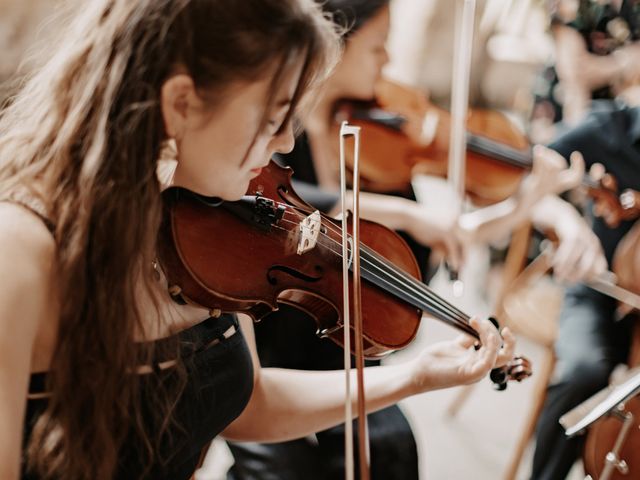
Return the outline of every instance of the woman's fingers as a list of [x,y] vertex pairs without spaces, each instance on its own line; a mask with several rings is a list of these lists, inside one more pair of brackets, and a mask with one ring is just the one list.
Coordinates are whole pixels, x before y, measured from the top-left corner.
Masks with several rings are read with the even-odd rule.
[[570,274],[567,279],[569,282],[588,281],[600,275],[606,271],[606,261],[599,245],[597,242],[590,242],[591,244],[585,249],[578,262],[574,270]]
[[466,349],[466,348],[470,348],[472,346],[477,343],[477,339],[474,337],[470,335],[466,334],[462,334],[457,337],[455,341],[459,346]]
[[[510,329],[506,326],[500,334],[493,324],[487,320],[480,321],[474,318],[471,323],[476,329],[480,335],[482,347],[479,353],[483,354],[487,369],[502,366],[512,360],[515,352],[516,340]],[[476,323],[479,327],[475,327]]]
[[580,243],[580,241],[575,239],[563,239],[555,253],[552,260],[552,265],[555,277],[561,281],[566,281],[571,275],[571,271],[572,269],[578,261],[582,253],[583,247]]
[[579,234],[575,237],[561,241],[560,245],[555,254],[552,263],[555,277],[562,282],[574,283],[591,279],[603,273],[607,268],[607,263],[598,240],[590,231],[585,231],[585,236],[580,236]]
[[449,265],[454,271],[458,271],[461,269],[463,262],[463,248],[461,243],[452,235],[445,235],[444,238],[444,244],[446,249],[446,253],[447,261]]
[[535,145],[533,148],[533,166],[535,173],[543,173],[546,171],[556,171],[566,169],[567,163],[565,159],[559,154],[553,150],[542,145]]
[[470,322],[472,327],[478,332],[480,337],[481,347],[478,353],[488,365],[490,369],[494,364],[498,354],[501,344],[501,339],[498,331],[490,321],[485,319],[481,320],[476,317],[473,317]]
[[567,161],[557,152],[541,145],[536,145],[533,149],[533,162],[532,175],[537,178],[540,185],[540,189],[547,194],[558,194],[576,187],[580,184],[584,176],[585,170],[585,162],[580,152],[573,152],[570,158],[570,164],[567,168]]
[[501,334],[503,342],[502,347],[499,352],[495,363],[495,367],[500,367],[508,363],[514,358],[515,352],[516,341],[515,337],[509,328],[505,326],[502,330]]
[[570,167],[558,173],[557,177],[558,179],[558,187],[556,193],[560,193],[564,191],[572,189],[580,185],[585,175],[585,164],[584,159],[581,153],[575,150],[570,157]]

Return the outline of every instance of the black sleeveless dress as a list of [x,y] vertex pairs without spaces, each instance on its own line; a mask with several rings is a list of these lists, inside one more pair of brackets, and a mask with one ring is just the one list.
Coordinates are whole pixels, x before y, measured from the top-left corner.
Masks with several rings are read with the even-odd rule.
[[[177,334],[180,350],[180,360],[184,363],[187,375],[187,382],[177,401],[174,413],[175,420],[161,439],[157,457],[151,465],[143,464],[144,455],[133,429],[122,447],[114,480],[187,480],[191,478],[200,461],[203,449],[243,411],[249,400],[253,387],[253,366],[250,352],[235,315],[223,315],[218,318],[210,318]],[[34,424],[47,407],[46,373],[31,374],[24,425],[23,448],[27,446]],[[152,372],[140,376],[145,386],[152,385],[159,387],[175,380],[177,375],[172,367],[162,369],[159,364],[163,361],[176,359],[158,359],[158,363],[148,366]],[[142,415],[151,438],[157,438],[158,427],[152,420],[153,399],[155,390],[152,386],[143,390]],[[7,201],[21,205],[40,217],[50,231],[54,230],[53,225],[47,218],[38,202],[29,197],[9,198],[0,201]],[[22,480],[37,480],[39,477],[27,471],[23,462]],[[152,380],[144,377],[152,374]]]
[[[251,395],[253,384],[253,370],[250,352],[234,315],[224,315],[219,318],[210,318],[180,333],[181,357],[185,364],[188,377],[186,386],[179,398],[175,413],[175,423],[162,438],[159,455],[144,477],[140,477],[147,466],[142,464],[143,455],[135,435],[131,434],[123,446],[115,479],[122,480],[135,480],[140,478],[158,480],[186,480],[191,478],[198,465],[203,449],[242,412]],[[28,441],[34,423],[46,407],[47,401],[44,390],[46,373],[38,373],[31,376],[24,430],[24,440]],[[173,368],[152,372],[159,383],[171,382],[176,377]],[[149,401],[142,403],[152,409],[154,391],[147,389],[142,396]],[[23,471],[22,480],[37,480],[36,476]],[[148,429],[152,434],[158,428],[148,420]],[[143,407],[143,417],[149,419],[151,411]],[[224,331],[236,332],[225,339]],[[214,345],[206,347],[213,341]]]

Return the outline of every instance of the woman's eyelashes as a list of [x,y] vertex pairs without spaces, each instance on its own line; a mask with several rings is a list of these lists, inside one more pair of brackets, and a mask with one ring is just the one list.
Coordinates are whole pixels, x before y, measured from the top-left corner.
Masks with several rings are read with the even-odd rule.
[[280,105],[272,113],[266,123],[268,129],[270,134],[275,135],[279,134],[286,127],[285,122],[286,118],[287,118],[290,106],[290,100],[280,102]]
[[271,135],[275,135],[281,132],[284,126],[283,123],[283,119],[281,118],[272,118],[267,121],[267,125],[268,131]]

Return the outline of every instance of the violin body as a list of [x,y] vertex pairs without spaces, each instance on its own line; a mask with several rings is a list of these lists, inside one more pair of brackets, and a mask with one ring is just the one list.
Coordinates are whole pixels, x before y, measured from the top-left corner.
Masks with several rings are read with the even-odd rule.
[[[378,85],[375,102],[344,102],[338,108],[336,116],[337,121],[347,120],[351,123],[362,127],[361,136],[360,168],[363,187],[369,190],[380,192],[402,191],[408,189],[413,173],[422,173],[446,177],[448,168],[448,159],[451,119],[448,112],[432,104],[418,91],[383,79]],[[531,167],[530,146],[528,140],[510,120],[498,111],[470,109],[466,127],[469,133],[467,143],[465,188],[468,195],[477,204],[491,204],[506,199],[516,191],[525,172]]]
[[[185,190],[173,188],[163,194],[166,206],[161,243],[159,250],[161,261],[174,292],[199,305],[220,312],[244,312],[256,320],[277,309],[279,303],[289,304],[306,312],[316,320],[319,335],[330,338],[339,345],[343,344],[341,226],[334,220],[321,215],[321,240],[323,248],[312,248],[302,254],[297,253],[300,237],[299,222],[314,210],[295,194],[290,187],[291,169],[280,167],[272,162],[251,184],[247,193],[276,200],[287,208],[278,222],[268,225],[254,220],[260,214],[249,204],[246,209],[249,218],[226,208],[225,204],[238,204],[238,202],[223,202],[217,205]],[[362,307],[365,356],[375,358],[406,346],[416,335],[422,311],[370,284],[362,282]],[[378,224],[361,220],[361,242],[374,250],[414,277],[420,278],[420,270],[408,245],[394,232]],[[265,219],[274,212],[264,207]]]
[[[309,314],[316,322],[319,334],[343,347],[342,228],[338,222],[315,211],[292,190],[290,182],[292,170],[271,162],[250,185],[246,196],[238,202],[225,202],[175,187],[163,192],[164,212],[158,245],[159,260],[165,272],[171,296],[179,303],[191,302],[209,309],[213,317],[225,312],[244,312],[257,321],[266,314],[277,309],[279,303],[289,304]],[[363,353],[365,357],[375,359],[406,346],[415,338],[423,311],[479,340],[479,335],[469,323],[470,317],[431,290],[420,281],[420,270],[411,249],[399,235],[382,225],[360,220],[360,267]],[[504,390],[509,379],[519,381],[531,375],[531,364],[526,358],[516,357],[504,366],[493,369],[490,376],[497,389]],[[349,265],[349,283],[353,283],[353,272]],[[348,235],[349,253],[353,239]]]
[[[586,473],[590,475],[595,480],[599,478],[604,467],[607,453],[612,450],[622,426],[622,422],[616,418],[606,417],[592,424],[588,431],[584,449],[583,458]],[[635,293],[640,293],[640,222],[636,222],[632,229],[623,238],[616,249],[613,262],[613,270],[618,278],[619,285]],[[619,457],[626,461],[629,470],[627,474],[623,474],[615,469],[609,480],[622,480],[640,477],[640,397],[636,396],[625,402],[625,411],[631,412],[634,416],[634,424],[622,446]],[[636,316],[635,323],[628,364],[630,368],[640,365],[640,316],[637,312],[625,312]]]

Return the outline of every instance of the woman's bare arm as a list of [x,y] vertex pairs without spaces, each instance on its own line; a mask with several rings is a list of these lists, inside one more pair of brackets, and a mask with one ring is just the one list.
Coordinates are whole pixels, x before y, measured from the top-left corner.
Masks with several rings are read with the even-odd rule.
[[[331,427],[344,421],[345,384],[343,371],[307,371],[267,368],[261,369],[256,355],[251,319],[241,315],[241,323],[253,355],[256,374],[253,396],[243,413],[222,433],[226,438],[238,441],[258,441],[269,442],[291,440]],[[456,385],[472,383],[484,377],[495,364],[501,365],[512,358],[515,339],[508,330],[503,332],[505,346],[500,350],[500,341],[497,330],[487,320],[479,321],[475,318],[471,324],[479,331],[483,347],[477,351],[471,346],[473,341],[467,336],[429,346],[411,361],[395,365],[365,368],[366,407],[369,412],[381,409],[411,395]],[[355,375],[352,384],[355,391]]]
[[52,275],[55,249],[53,239],[40,220],[20,207],[5,203],[0,203],[0,289],[0,426],[0,478],[10,480],[19,479],[23,426],[27,393],[35,339],[42,319],[51,317],[50,279]]

